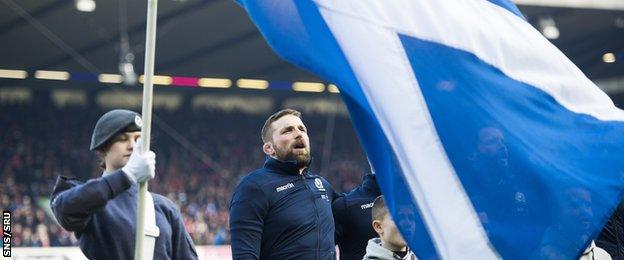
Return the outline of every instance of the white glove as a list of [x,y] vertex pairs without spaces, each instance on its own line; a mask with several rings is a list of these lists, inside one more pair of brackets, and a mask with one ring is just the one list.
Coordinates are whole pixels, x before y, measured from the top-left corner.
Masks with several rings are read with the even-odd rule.
[[150,179],[153,179],[155,175],[155,153],[151,151],[148,151],[144,153],[141,152],[141,139],[139,138],[133,145],[133,150],[131,155],[128,161],[124,167],[122,167],[122,171],[126,174],[133,183],[137,183],[144,182]]

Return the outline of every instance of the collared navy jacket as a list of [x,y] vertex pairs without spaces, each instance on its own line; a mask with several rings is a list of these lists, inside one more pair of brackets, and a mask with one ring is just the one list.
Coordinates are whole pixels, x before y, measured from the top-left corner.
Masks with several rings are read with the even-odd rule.
[[618,205],[611,217],[605,225],[603,229],[596,239],[596,245],[605,250],[610,254],[613,260],[624,260],[624,201]]
[[[80,181],[60,176],[57,180],[51,198],[51,207],[57,220],[66,230],[75,232],[82,251],[88,259],[134,259],[136,217],[138,185],[133,185],[124,172],[118,171],[84,183]],[[154,203],[156,219],[156,224],[161,231],[155,242],[154,253],[154,259],[198,259],[192,240],[185,228],[181,214],[173,202],[159,194],[151,193]]]
[[335,196],[332,186],[321,176],[312,174],[306,169],[301,175],[297,166],[294,162],[286,162],[268,157],[263,168],[254,171],[244,177],[238,185],[233,195],[230,207],[230,223],[233,259],[335,259],[334,226],[331,204]]
[[378,237],[372,226],[372,218],[371,214],[373,202],[381,193],[374,174],[368,174],[363,177],[363,183],[350,191],[343,194],[334,201],[332,205],[335,222],[335,236],[336,244],[340,247],[340,260],[362,259],[366,253],[367,244],[369,239]]

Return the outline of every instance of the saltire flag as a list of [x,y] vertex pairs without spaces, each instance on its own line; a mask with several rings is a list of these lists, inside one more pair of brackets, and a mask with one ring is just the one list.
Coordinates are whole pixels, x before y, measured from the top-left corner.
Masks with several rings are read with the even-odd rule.
[[621,198],[624,182],[624,113],[565,56],[528,23],[513,3],[501,0],[239,0],[274,50],[283,58],[338,85],[359,138],[374,166],[394,220],[411,247],[421,259],[572,259],[578,257],[600,230]]

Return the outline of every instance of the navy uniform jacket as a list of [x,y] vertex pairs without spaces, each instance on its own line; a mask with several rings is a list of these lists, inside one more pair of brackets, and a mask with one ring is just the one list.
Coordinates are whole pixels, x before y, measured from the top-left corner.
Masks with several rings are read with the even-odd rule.
[[369,239],[378,237],[372,226],[372,218],[371,214],[373,202],[381,193],[374,174],[368,174],[363,177],[363,183],[346,194],[345,193],[335,200],[332,205],[336,226],[335,240],[340,250],[340,260],[362,259],[366,253],[367,244]]
[[310,174],[306,168],[301,176],[295,162],[285,162],[269,157],[262,168],[250,173],[242,179],[234,192],[230,207],[231,246],[234,259],[335,259],[334,224],[331,207],[331,202],[335,196],[334,191],[330,184],[321,176]]
[[601,232],[596,239],[596,245],[601,248],[602,248],[608,252],[614,260],[624,260],[624,202],[621,202],[615,210],[613,214],[606,224]]
[[[138,192],[138,185],[133,185],[124,172],[119,171],[91,180],[85,183],[61,176],[57,179],[51,199],[51,206],[56,218],[64,229],[75,232],[79,241],[82,252],[90,259],[134,259],[135,242],[136,212]],[[182,217],[176,206],[168,199],[160,195],[151,193],[154,201],[156,220],[156,225],[160,228],[160,233],[155,242],[154,259],[197,259],[197,255],[190,237],[184,226]]]

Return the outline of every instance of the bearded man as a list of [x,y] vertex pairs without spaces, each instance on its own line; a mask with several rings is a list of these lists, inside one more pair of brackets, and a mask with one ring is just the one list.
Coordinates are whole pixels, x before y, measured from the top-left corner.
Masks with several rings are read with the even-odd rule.
[[284,109],[270,116],[263,126],[261,134],[263,144],[262,149],[267,157],[263,167],[250,173],[242,179],[234,192],[230,206],[230,223],[232,246],[233,259],[335,259],[334,226],[331,203],[336,195],[330,184],[322,177],[308,172],[311,161],[310,145],[307,129],[301,119],[301,113],[291,109]]

